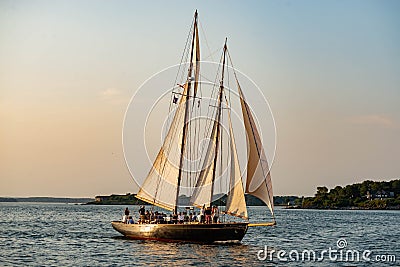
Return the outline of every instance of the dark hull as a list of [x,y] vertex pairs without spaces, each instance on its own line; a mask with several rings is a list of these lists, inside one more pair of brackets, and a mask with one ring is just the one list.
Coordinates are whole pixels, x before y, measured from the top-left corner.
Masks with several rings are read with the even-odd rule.
[[200,243],[227,242],[241,241],[247,231],[248,223],[229,223],[207,224],[130,224],[125,224],[115,220],[112,224],[113,228],[125,236],[132,239],[147,240],[157,240],[169,242],[191,242]]

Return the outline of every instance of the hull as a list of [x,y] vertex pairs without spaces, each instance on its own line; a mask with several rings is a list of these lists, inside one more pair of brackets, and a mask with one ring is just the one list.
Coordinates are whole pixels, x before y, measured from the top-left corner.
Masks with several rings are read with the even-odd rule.
[[143,240],[156,240],[170,242],[187,242],[202,243],[225,242],[237,242],[242,240],[248,229],[248,223],[228,223],[206,224],[198,224],[200,223],[192,224],[127,224],[117,221],[113,221],[112,225],[114,229],[122,234],[127,238]]

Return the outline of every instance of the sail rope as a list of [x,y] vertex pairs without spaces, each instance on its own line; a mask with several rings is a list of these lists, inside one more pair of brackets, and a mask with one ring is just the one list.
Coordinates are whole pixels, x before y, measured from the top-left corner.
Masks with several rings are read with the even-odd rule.
[[[174,90],[177,86],[178,77],[181,70],[181,66],[182,66],[184,61],[186,65],[189,50],[188,45],[191,40],[193,28],[194,28],[194,22],[195,18],[193,18],[191,23],[190,26],[189,32],[187,36],[184,48],[182,54],[180,62],[178,66],[178,70],[173,84],[172,85],[172,91],[173,93],[174,91]],[[174,95],[172,92],[169,104],[169,113],[170,115],[172,105],[171,105]],[[182,82],[184,70],[182,73],[180,80],[181,80]],[[169,126],[170,120],[170,119],[169,119],[168,124]],[[184,60],[185,57],[185,62]]]
[[220,48],[219,48],[213,53],[211,53],[211,50],[207,40],[205,32],[202,25],[201,21],[198,18],[198,23],[200,26],[201,31],[207,47],[208,49],[209,54],[210,52],[209,56],[206,57],[202,60],[208,59],[210,56],[213,62],[214,61],[213,54],[215,54],[215,52],[219,51]]

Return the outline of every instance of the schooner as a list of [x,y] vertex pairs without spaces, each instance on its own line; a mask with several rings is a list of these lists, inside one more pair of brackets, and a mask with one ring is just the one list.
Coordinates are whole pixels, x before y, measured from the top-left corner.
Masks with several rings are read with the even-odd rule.
[[[198,23],[198,14],[196,10],[189,37],[190,41],[188,67],[184,83],[179,86],[181,92],[173,92],[174,102],[177,106],[160,149],[146,178],[140,188],[136,197],[141,200],[153,205],[177,214],[179,210],[179,199],[183,179],[189,176],[194,177],[195,183],[191,191],[190,202],[191,207],[200,208],[211,205],[214,199],[216,179],[221,177],[221,155],[224,149],[229,150],[228,179],[227,184],[229,184],[225,208],[222,213],[239,218],[231,221],[204,223],[194,222],[178,224],[162,223],[143,223],[129,224],[119,221],[112,221],[113,228],[128,238],[168,241],[177,241],[210,243],[218,241],[240,241],[246,233],[249,226],[269,226],[275,224],[272,183],[267,159],[252,111],[247,102],[235,72],[234,73],[235,81],[238,92],[244,127],[247,137],[247,173],[245,185],[243,185],[242,178],[233,130],[230,106],[231,105],[224,82],[229,60],[231,62],[226,39],[220,64],[221,68],[215,96],[212,115],[212,121],[209,125],[209,130],[205,132],[209,141],[201,155],[201,167],[197,172],[189,171],[185,165],[185,156],[193,147],[193,142],[198,145],[192,137],[193,133],[191,129],[191,117],[199,99],[200,79],[200,49]],[[271,212],[272,222],[258,223],[250,223],[245,200],[245,194],[253,195],[264,202]],[[222,115],[227,122],[228,138],[222,138]],[[224,147],[223,141],[228,142]]]

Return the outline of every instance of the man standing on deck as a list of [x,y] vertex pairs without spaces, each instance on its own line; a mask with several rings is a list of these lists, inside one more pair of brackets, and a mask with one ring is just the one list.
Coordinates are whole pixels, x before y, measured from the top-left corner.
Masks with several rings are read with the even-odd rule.
[[144,223],[145,221],[145,207],[142,205],[139,210],[139,214],[140,218],[139,223]]
[[212,222],[214,223],[218,223],[219,214],[219,210],[217,206],[213,206],[212,211]]
[[124,212],[124,215],[122,220],[125,224],[126,223],[129,217],[130,212],[129,211],[128,207],[127,206]]

